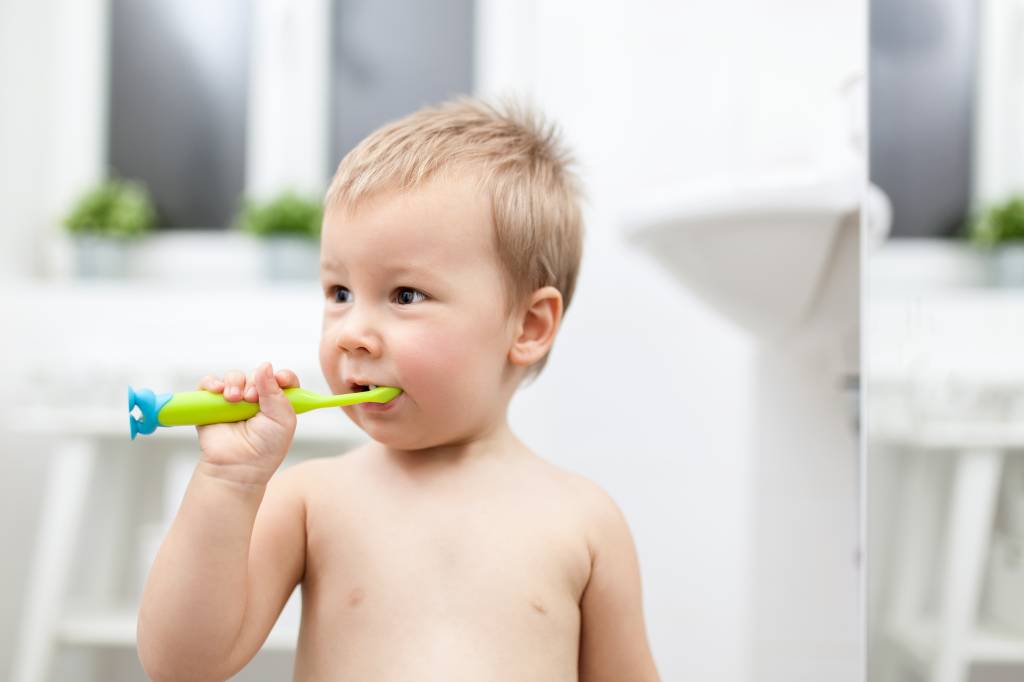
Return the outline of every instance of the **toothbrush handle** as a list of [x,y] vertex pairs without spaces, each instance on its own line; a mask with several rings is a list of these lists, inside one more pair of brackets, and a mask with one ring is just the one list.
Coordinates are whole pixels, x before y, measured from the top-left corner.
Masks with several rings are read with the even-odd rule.
[[201,390],[174,393],[166,404],[162,407],[157,415],[157,420],[161,426],[199,425],[243,421],[250,418],[259,412],[259,405],[242,400],[234,403],[227,401],[222,394]]
[[[203,390],[174,393],[168,402],[162,407],[157,416],[158,423],[163,426],[201,425],[242,421],[249,419],[260,411],[259,404],[246,401],[231,402],[225,399],[222,394]],[[310,399],[312,393],[300,388],[289,388],[283,390],[298,414],[316,407]]]
[[[260,411],[259,404],[246,401],[228,402],[222,394],[200,390],[196,391],[174,393],[157,414],[157,422],[163,426],[198,425],[243,421],[252,417]],[[386,402],[401,393],[400,389],[389,387],[379,387],[371,391],[333,396],[324,396],[299,387],[293,387],[283,391],[297,414],[319,408],[358,404],[364,402]]]

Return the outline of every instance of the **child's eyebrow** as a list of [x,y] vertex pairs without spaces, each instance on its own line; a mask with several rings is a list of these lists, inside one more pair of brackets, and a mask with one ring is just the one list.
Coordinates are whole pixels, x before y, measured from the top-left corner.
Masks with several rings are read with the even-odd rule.
[[[384,274],[395,275],[433,275],[435,271],[421,264],[404,262],[399,264],[375,264],[374,269]],[[321,271],[338,271],[347,273],[347,268],[341,263],[331,260],[323,260],[320,265]]]

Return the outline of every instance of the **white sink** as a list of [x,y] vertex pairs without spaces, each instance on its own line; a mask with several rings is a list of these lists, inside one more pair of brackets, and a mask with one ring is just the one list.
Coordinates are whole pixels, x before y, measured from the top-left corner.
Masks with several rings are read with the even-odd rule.
[[[851,167],[840,172],[780,172],[769,175],[660,188],[633,199],[620,214],[628,239],[646,249],[654,259],[669,269],[690,290],[732,321],[759,337],[773,337],[811,325],[815,316],[835,317],[835,311],[819,311],[821,301],[834,301],[834,305],[850,307],[855,320],[858,291],[860,201],[866,184],[862,174]],[[840,296],[827,290],[831,285],[853,290]],[[836,278],[833,271],[839,269],[848,275]]]

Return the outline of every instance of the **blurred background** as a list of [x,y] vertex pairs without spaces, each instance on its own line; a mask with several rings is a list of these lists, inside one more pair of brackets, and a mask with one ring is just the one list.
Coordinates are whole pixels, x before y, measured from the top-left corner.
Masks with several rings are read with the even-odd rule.
[[1024,240],[1024,154],[1022,48],[1024,36],[1024,3],[1014,0],[896,0],[870,2],[870,178],[891,200],[891,239],[870,257],[865,275],[867,488],[869,678],[883,682],[921,680],[948,682],[1018,680],[1024,675],[1024,514],[1024,431],[1019,427],[1024,410]]
[[[596,480],[612,494],[629,520],[640,555],[649,638],[663,680],[851,681],[863,678],[859,409],[861,239],[874,246],[888,229],[885,196],[873,188],[868,235],[861,230],[866,171],[867,4],[848,0],[724,0],[720,2],[447,0],[426,5],[405,1],[0,0],[0,182],[4,211],[0,235],[2,354],[8,389],[0,398],[3,561],[0,565],[0,677],[19,681],[144,679],[134,648],[135,609],[146,572],[198,456],[193,429],[171,429],[131,443],[123,410],[126,386],[189,391],[205,373],[252,368],[263,359],[296,370],[305,387],[326,392],[316,359],[321,299],[316,278],[318,202],[338,161],[361,137],[383,123],[456,94],[519,95],[559,123],[587,187],[585,256],[575,299],[543,376],[513,399],[512,426],[542,456]],[[339,414],[304,414],[288,462],[341,453],[366,438]],[[263,650],[237,680],[284,679],[290,674],[298,615],[294,595]],[[656,387],[658,400],[606,400],[623,378]]]

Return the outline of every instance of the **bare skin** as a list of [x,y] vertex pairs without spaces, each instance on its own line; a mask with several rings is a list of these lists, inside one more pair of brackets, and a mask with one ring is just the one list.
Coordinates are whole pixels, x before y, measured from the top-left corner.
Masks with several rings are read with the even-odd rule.
[[308,558],[303,585],[304,607],[296,679],[406,680],[414,670],[420,679],[471,680],[576,680],[580,617],[579,606],[590,572],[590,556],[584,537],[586,520],[564,511],[580,484],[522,450],[501,455],[507,461],[479,462],[467,467],[418,474],[396,464],[371,445],[331,462],[317,462],[306,471],[308,527]]
[[[325,309],[319,361],[334,393],[355,391],[352,381],[402,387],[402,398],[386,411],[356,406],[341,408],[373,440],[346,455],[307,462],[278,471],[293,437],[296,418],[281,389],[300,385],[294,373],[263,364],[248,376],[239,371],[203,378],[200,388],[260,404],[261,412],[246,422],[199,427],[201,458],[177,516],[149,575],[139,616],[139,656],[154,680],[226,680],[256,654],[296,584],[303,587],[303,608],[295,671],[295,680],[538,680],[567,681],[658,680],[644,630],[638,560],[625,518],[608,495],[583,477],[561,470],[531,452],[508,428],[506,408],[526,369],[550,351],[562,315],[561,296],[552,286],[536,290],[508,317],[501,304],[502,282],[488,231],[489,207],[464,183],[434,183],[415,192],[384,197],[355,212],[327,213],[323,240]],[[397,273],[394,263],[417,271]]]

